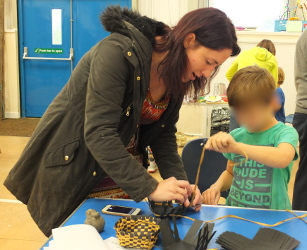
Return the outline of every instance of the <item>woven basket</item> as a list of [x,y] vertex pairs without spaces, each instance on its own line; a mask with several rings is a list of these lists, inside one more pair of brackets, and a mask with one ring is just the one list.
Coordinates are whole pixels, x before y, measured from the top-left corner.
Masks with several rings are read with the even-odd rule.
[[119,240],[121,246],[128,248],[149,249],[153,248],[157,240],[160,229],[156,218],[149,216],[128,216],[130,217],[125,217],[118,220],[115,224],[116,234]]

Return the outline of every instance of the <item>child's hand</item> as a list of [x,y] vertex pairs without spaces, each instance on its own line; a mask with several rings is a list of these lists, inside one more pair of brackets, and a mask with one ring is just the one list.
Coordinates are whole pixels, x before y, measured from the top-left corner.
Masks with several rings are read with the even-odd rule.
[[212,205],[217,205],[219,200],[220,196],[221,193],[219,189],[215,187],[210,187],[210,188],[203,192],[202,195],[202,202],[203,204]]
[[213,150],[222,153],[238,153],[238,150],[237,143],[231,135],[227,133],[223,132],[219,132],[208,139],[206,143],[205,148],[208,150]]

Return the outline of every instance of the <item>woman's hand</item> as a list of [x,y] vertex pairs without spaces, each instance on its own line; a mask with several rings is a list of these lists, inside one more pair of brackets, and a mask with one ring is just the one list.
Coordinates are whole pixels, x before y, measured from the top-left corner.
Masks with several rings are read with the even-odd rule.
[[205,148],[208,150],[213,150],[222,153],[239,153],[238,151],[237,143],[231,135],[227,133],[223,132],[219,132],[208,139],[206,143]]
[[[195,211],[199,211],[201,208],[202,198],[199,188],[197,187],[195,192],[195,196],[193,201],[191,205],[191,206],[195,208]],[[188,199],[184,202],[184,206],[186,207],[190,206],[190,203]],[[193,191],[194,191],[195,185],[190,185]]]
[[203,204],[212,205],[217,205],[220,197],[221,193],[219,189],[215,187],[210,187],[210,188],[203,192],[202,195],[202,202]]
[[170,178],[164,180],[160,182],[159,183],[156,189],[149,195],[149,199],[153,200],[157,202],[176,200],[180,203],[185,203],[189,196],[191,196],[193,190],[191,186],[188,181],[182,180],[178,180],[174,177],[170,177]]

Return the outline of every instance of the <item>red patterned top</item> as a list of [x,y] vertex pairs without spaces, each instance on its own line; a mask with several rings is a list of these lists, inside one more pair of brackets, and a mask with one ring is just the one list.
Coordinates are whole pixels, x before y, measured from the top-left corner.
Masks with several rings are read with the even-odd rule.
[[161,101],[157,102],[153,101],[152,97],[151,96],[150,90],[149,89],[146,97],[143,103],[142,111],[141,113],[140,124],[149,124],[159,120],[162,115],[167,108],[169,103],[170,98],[168,93]]
[[[150,90],[148,90],[147,95],[143,103],[139,125],[146,124],[150,124],[154,122],[159,120],[168,106],[170,98],[168,93],[161,101],[155,102],[152,98],[150,92]],[[143,158],[138,149],[138,138],[135,137],[138,133],[138,128],[135,134],[126,148],[129,153],[134,156],[135,159],[141,164],[142,164]]]

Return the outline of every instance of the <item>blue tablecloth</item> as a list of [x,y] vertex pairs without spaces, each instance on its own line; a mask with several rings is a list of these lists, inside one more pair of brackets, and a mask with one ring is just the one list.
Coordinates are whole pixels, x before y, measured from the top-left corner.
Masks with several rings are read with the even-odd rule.
[[[192,212],[186,215],[189,217],[206,221],[227,215],[236,215],[251,220],[268,224],[272,224],[295,216],[286,211],[264,210],[218,206],[209,206],[203,205],[200,212]],[[100,212],[107,205],[117,205],[141,208],[142,210],[141,215],[153,215],[146,202],[135,203],[134,201],[130,200],[95,199],[88,199],[69,217],[63,225],[64,226],[76,224],[83,224],[85,219],[85,212],[89,209],[94,209]],[[214,228],[217,232],[208,247],[221,249],[221,247],[215,243],[216,238],[222,233],[226,231],[232,231],[243,235],[249,238],[253,238],[256,233],[261,226],[247,221],[244,221],[233,218],[226,218],[215,222],[215,226]],[[295,219],[273,228],[283,232],[295,238],[301,242],[297,249],[300,250],[307,250],[307,224],[303,221],[299,219]],[[106,222],[105,230],[101,234],[104,240],[115,235],[114,223],[121,217],[118,216],[102,214],[102,215]],[[183,218],[177,220],[180,237],[183,239],[193,222],[190,220]],[[304,212],[294,212],[298,215],[304,214]],[[161,241],[158,240],[157,245],[161,245]],[[44,246],[48,246],[49,242]]]

